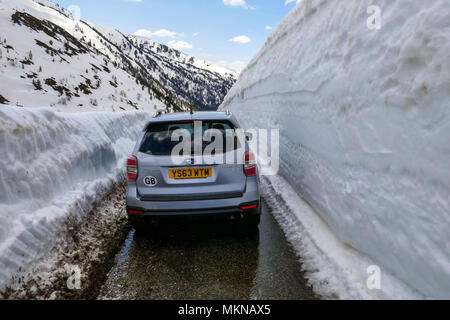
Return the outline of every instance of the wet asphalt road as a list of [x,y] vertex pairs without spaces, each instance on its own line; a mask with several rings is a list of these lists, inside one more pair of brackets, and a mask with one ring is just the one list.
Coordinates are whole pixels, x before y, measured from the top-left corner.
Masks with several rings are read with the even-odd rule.
[[199,221],[186,220],[175,224],[163,224],[144,232],[131,231],[116,259],[114,266],[111,270],[98,299],[257,299],[317,299],[304,278],[299,261],[278,225],[266,207],[263,205],[263,215],[259,229],[248,230],[235,221],[203,219]]

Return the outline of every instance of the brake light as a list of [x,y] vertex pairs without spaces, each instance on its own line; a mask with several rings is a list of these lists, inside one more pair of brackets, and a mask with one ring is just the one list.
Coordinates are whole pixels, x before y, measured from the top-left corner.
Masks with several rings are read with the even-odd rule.
[[127,210],[128,213],[131,214],[144,214],[144,212],[142,211],[131,210]]
[[241,210],[248,210],[258,208],[258,205],[256,204],[253,205],[240,207]]
[[244,166],[244,172],[247,177],[254,176],[256,175],[256,163],[255,156],[253,152],[250,151],[245,153]]
[[132,156],[127,159],[127,180],[130,181],[136,181],[138,177],[138,167],[137,158],[134,156]]

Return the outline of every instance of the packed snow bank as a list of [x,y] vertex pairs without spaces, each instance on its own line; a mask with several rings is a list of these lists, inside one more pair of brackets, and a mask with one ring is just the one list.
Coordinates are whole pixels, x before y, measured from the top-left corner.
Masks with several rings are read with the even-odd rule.
[[77,114],[56,113],[47,108],[27,109],[0,105],[0,288],[5,285],[18,270],[26,271],[46,253],[53,240],[55,232],[63,218],[71,214],[79,217],[91,209],[91,205],[104,194],[113,181],[117,181],[123,174],[125,159],[132,151],[137,137],[148,119],[148,114],[143,112],[113,113],[102,112]]
[[284,179],[279,175],[263,177],[261,181],[262,194],[272,213],[282,228],[301,260],[302,266],[309,283],[317,294],[323,299],[423,299],[424,296],[401,281],[397,279],[390,273],[383,270],[381,281],[382,285],[379,290],[369,290],[367,284],[370,275],[367,270],[376,263],[370,257],[358,251],[341,241],[325,221],[300,197],[295,189]]
[[[450,4],[447,0],[421,1],[377,1],[381,11],[381,30],[370,30],[366,24],[369,1],[349,0],[345,1],[301,1],[269,38],[266,44],[243,72],[221,106],[234,112],[246,127],[280,128],[281,174],[320,215],[341,241],[350,245],[380,266],[383,274],[390,273],[427,297],[450,298],[450,143],[450,109],[448,105],[450,98]],[[386,278],[382,278],[382,287],[388,287]]]

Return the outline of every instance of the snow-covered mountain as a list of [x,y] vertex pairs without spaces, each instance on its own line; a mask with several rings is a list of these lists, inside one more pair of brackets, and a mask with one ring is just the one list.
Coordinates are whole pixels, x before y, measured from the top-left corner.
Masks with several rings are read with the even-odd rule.
[[[280,128],[280,176],[267,179],[278,183],[272,188],[294,204],[280,221],[302,255],[310,271],[308,277],[323,296],[350,298],[394,298],[421,297],[450,298],[450,142],[450,58],[450,2],[446,0],[421,1],[409,0],[396,1],[382,0],[375,2],[381,10],[381,30],[367,28],[368,9],[374,2],[366,0],[326,1],[300,1],[271,35],[262,49],[241,74],[239,80],[226,97],[222,108],[230,108],[247,128]],[[365,285],[374,269],[366,269],[370,265],[378,265],[381,272],[381,287],[376,290]],[[316,211],[307,210],[305,205],[298,205],[300,198],[305,199]],[[301,195],[294,201],[294,193]],[[296,192],[287,192],[290,187]]]
[[17,0],[5,0],[0,3],[0,102],[18,106],[52,106],[57,111],[80,112],[98,110],[118,111],[123,110],[139,110],[152,111],[166,107],[171,111],[187,110],[192,106],[197,109],[214,109],[218,107],[236,79],[236,74],[152,41],[124,35],[118,31],[99,27],[91,23],[75,19],[70,13],[49,1]]
[[128,43],[122,40],[122,49],[155,74],[161,83],[169,88],[179,96],[197,107],[197,109],[209,109],[216,110],[223,100],[225,96],[236,80],[237,76],[235,73],[225,68],[213,65],[209,63],[148,39],[134,36],[126,36]]

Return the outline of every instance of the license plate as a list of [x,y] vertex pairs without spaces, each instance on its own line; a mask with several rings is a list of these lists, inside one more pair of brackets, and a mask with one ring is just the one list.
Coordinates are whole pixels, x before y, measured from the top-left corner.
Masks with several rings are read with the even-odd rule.
[[208,178],[213,176],[212,168],[184,168],[182,169],[169,169],[169,178],[172,179],[189,179]]

